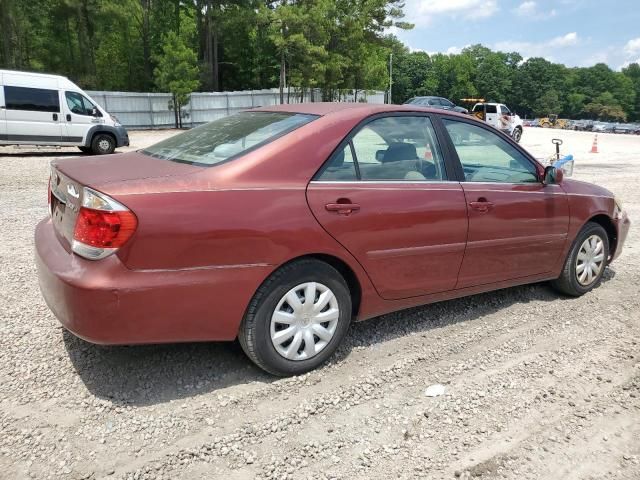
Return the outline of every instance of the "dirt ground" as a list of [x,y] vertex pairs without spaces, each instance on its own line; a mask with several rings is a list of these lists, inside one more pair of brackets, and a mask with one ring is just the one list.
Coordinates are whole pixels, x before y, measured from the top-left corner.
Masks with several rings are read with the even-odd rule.
[[[600,154],[589,154],[593,134],[528,128],[521,143],[539,157],[552,153],[551,137],[564,139],[563,152],[576,155],[575,178],[596,182],[615,192],[635,222],[622,255],[608,270],[600,288],[578,299],[560,297],[543,283],[408,310],[353,325],[343,346],[329,365],[301,377],[277,380],[253,366],[235,343],[219,343],[126,347],[100,347],[83,342],[63,330],[40,298],[33,260],[33,233],[36,222],[46,215],[48,163],[54,157],[80,155],[76,149],[0,148],[0,479],[47,478],[82,479],[107,478],[336,479],[471,479],[640,479],[640,239],[635,228],[640,219],[640,136],[598,135]],[[132,149],[148,145],[172,132],[131,132]],[[447,388],[443,396],[426,397],[425,388],[438,382]]]

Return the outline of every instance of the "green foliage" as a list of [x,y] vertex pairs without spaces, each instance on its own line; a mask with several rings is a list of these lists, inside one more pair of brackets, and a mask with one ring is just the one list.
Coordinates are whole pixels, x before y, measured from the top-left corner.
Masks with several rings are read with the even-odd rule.
[[176,128],[181,127],[181,108],[188,102],[190,94],[199,86],[197,60],[195,52],[186,46],[183,40],[175,32],[170,31],[165,37],[161,54],[157,56],[157,66],[155,70],[155,81],[159,88],[172,94],[173,98],[173,103],[172,107],[176,113]]
[[[481,45],[471,45],[458,54],[428,54],[424,52],[412,52],[395,37],[386,33],[389,27],[408,29],[414,27],[404,20],[403,0],[31,0],[0,0],[0,68],[46,71],[66,75],[84,88],[131,91],[167,90],[169,70],[178,67],[162,59],[180,57],[178,64],[189,72],[186,84],[199,79],[202,90],[237,90],[281,87],[283,98],[292,101],[319,88],[323,94],[314,100],[337,100],[344,91],[352,91],[358,100],[365,90],[389,90],[389,55],[393,54],[392,100],[399,104],[417,95],[440,95],[460,104],[462,98],[483,97],[489,101],[504,102],[523,116],[555,114],[572,118],[587,116],[592,118],[640,120],[640,66],[632,64],[617,73],[603,63],[587,68],[570,68],[539,58],[523,59],[517,52],[497,52]],[[179,107],[185,100],[179,94],[176,102]]]

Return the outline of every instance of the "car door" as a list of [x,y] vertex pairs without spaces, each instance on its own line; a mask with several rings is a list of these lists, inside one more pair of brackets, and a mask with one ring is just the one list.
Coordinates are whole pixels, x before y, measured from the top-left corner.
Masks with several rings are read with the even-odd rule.
[[434,293],[453,289],[457,281],[457,273],[462,260],[467,234],[467,216],[464,194],[459,182],[449,180],[452,164],[446,165],[430,116],[411,113],[407,114],[378,116],[366,121],[344,140],[307,187],[307,199],[313,214],[326,231],[347,249],[366,270],[379,294],[386,299],[395,299]]
[[67,142],[75,144],[84,144],[85,137],[90,128],[95,124],[104,123],[102,115],[91,101],[79,92],[65,91],[64,94],[65,100],[64,104],[65,118],[65,123],[67,135]]
[[500,128],[499,115],[498,110],[496,104],[487,104],[485,107],[485,121],[490,125],[496,128]]
[[464,177],[462,184],[468,207],[469,227],[467,244],[456,288],[461,288],[527,277],[551,272],[556,264],[567,240],[569,217],[568,199],[560,185],[546,185],[542,183],[539,169],[527,154],[501,134],[484,126],[458,119],[443,118],[443,124],[450,137]]
[[63,127],[60,116],[60,99],[58,90],[5,85],[4,88],[6,132],[7,140],[13,143],[22,144],[59,144],[62,139]]

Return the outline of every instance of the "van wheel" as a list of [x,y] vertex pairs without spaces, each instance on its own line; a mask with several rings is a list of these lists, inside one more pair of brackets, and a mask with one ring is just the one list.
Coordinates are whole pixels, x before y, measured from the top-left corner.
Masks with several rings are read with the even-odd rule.
[[84,153],[91,153],[92,151],[91,147],[79,146],[79,150]]
[[92,152],[97,155],[112,154],[116,147],[115,139],[111,135],[105,134],[98,134],[92,139],[91,150]]
[[304,259],[282,267],[270,276],[257,291],[250,303],[239,330],[238,339],[247,356],[258,366],[268,372],[280,376],[298,375],[314,369],[326,361],[335,351],[345,336],[351,320],[352,306],[349,289],[342,275],[331,266],[318,260]]

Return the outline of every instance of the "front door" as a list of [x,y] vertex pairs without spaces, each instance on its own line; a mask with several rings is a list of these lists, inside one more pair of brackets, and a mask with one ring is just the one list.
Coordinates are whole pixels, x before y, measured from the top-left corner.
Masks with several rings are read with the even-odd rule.
[[386,299],[395,299],[434,293],[454,289],[462,260],[467,234],[467,215],[463,190],[458,181],[449,181],[443,157],[430,118],[412,114],[379,117],[367,123],[346,139],[308,186],[307,197],[313,213],[322,226],[357,259],[367,272],[379,294]]
[[12,86],[4,85],[6,133],[7,141],[18,144],[61,144],[63,133],[63,125],[61,121],[59,91],[50,89]]
[[[6,132],[6,108],[4,100],[4,89],[0,87],[0,141],[7,141]],[[0,85],[2,80],[2,73],[0,73]]]
[[569,214],[568,199],[559,185],[545,185],[540,181],[538,169],[526,155],[499,134],[487,128],[460,120],[442,119],[446,130],[449,134],[464,172],[465,180],[462,185],[469,210],[469,232],[466,250],[459,275],[458,288],[486,284],[551,272],[563,250],[568,234]]
[[104,122],[102,115],[92,102],[83,95],[77,92],[67,91],[64,92],[65,100],[64,105],[67,142],[75,144],[84,144],[86,135],[92,126]]

